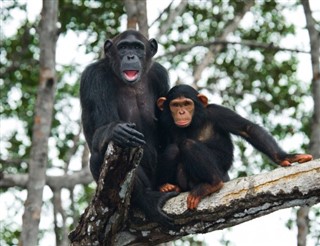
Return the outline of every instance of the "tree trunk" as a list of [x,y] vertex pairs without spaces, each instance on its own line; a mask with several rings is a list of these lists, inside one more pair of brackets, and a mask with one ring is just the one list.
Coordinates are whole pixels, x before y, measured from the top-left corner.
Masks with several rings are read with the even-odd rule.
[[136,0],[137,10],[138,22],[139,30],[144,36],[148,38],[148,30],[149,30],[147,14],[147,7],[146,0]]
[[58,1],[49,1],[43,0],[43,7],[41,15],[41,19],[39,28],[40,50],[40,82],[37,95],[33,128],[31,154],[29,164],[29,177],[27,185],[28,194],[25,204],[25,210],[23,216],[23,222],[21,235],[19,245],[30,246],[37,245],[40,218],[41,212],[43,187],[44,189],[46,174],[48,147],[48,140],[50,133],[52,119],[54,96],[56,84],[55,71],[55,53],[57,37],[57,23]]
[[136,30],[137,28],[137,7],[135,3],[137,1],[133,0],[124,0],[124,5],[126,10],[127,16],[127,29],[132,29]]
[[[311,131],[309,151],[316,158],[320,157],[320,97],[320,66],[319,62],[320,52],[320,37],[318,32],[315,27],[316,23],[312,16],[312,14],[308,0],[301,0],[304,9],[309,36],[310,42],[310,49],[312,68],[313,77],[312,78],[312,94],[314,101],[314,108],[312,120],[311,125]],[[298,234],[297,236],[298,246],[307,246],[307,237],[309,230],[309,219],[308,215],[310,208],[308,207],[301,207],[297,213],[297,222]]]
[[309,232],[309,219],[308,215],[310,210],[310,207],[306,206],[301,206],[297,212],[297,226],[298,230],[297,241],[297,245],[300,246],[306,246],[307,244],[307,236]]
[[320,35],[319,31],[315,28],[316,26],[316,21],[313,19],[312,14],[308,0],[302,0],[302,5],[303,5],[306,18],[307,28],[309,34],[310,44],[310,51],[313,77],[312,78],[312,94],[314,101],[314,110],[312,120],[311,132],[310,145],[309,149],[311,154],[316,158],[320,158],[320,108],[320,60],[319,62],[320,56]]
[[146,0],[124,0],[124,3],[127,15],[127,29],[132,29],[136,30],[138,29],[144,36],[148,38],[148,31],[149,27],[148,26],[147,13],[146,4]]

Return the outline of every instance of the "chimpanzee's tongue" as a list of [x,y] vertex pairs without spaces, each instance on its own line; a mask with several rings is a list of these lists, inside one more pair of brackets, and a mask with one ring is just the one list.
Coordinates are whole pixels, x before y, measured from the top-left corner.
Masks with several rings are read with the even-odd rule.
[[132,80],[136,79],[137,75],[138,75],[138,71],[136,70],[128,70],[124,71],[124,72],[128,80]]

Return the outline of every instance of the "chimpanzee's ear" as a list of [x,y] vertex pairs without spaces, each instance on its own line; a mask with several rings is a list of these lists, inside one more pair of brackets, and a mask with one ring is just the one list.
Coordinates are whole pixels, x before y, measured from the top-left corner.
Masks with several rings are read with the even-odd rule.
[[163,111],[164,109],[164,105],[163,105],[166,100],[167,100],[166,97],[160,97],[157,101],[157,105],[160,110]]
[[206,107],[208,104],[208,98],[203,94],[198,94],[197,96],[199,100],[200,100],[204,107]]
[[110,48],[113,44],[112,40],[109,39],[105,41],[104,46],[104,52],[106,56]]
[[152,58],[157,52],[158,48],[158,44],[156,40],[152,38],[152,39],[149,40],[149,41],[151,52]]

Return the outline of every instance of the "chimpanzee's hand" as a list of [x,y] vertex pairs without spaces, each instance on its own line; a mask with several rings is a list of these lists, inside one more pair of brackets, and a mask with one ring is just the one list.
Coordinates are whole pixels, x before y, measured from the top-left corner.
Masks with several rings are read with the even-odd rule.
[[288,154],[284,159],[280,160],[279,164],[282,166],[289,166],[293,163],[295,162],[302,163],[309,161],[313,159],[312,155],[306,154]]
[[144,135],[140,132],[135,129],[134,129],[136,125],[133,123],[119,123],[114,127],[113,131],[113,135],[112,139],[115,143],[116,144],[122,147],[137,147],[145,144]]

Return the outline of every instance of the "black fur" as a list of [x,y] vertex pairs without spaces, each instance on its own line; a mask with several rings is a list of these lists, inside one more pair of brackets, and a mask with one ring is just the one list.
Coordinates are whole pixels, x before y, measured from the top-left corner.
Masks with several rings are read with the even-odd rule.
[[[133,193],[133,204],[143,210],[150,219],[165,223],[171,220],[162,211],[160,206],[164,197],[169,197],[155,190],[155,173],[157,161],[158,132],[156,120],[159,112],[155,103],[158,97],[165,95],[169,88],[167,70],[158,63],[152,61],[152,57],[157,51],[157,43],[154,39],[148,40],[137,31],[130,30],[120,34],[111,40],[105,41],[105,58],[98,61],[88,66],[84,71],[81,78],[80,97],[82,109],[82,120],[85,137],[91,153],[90,166],[93,177],[97,182],[101,166],[108,143],[112,141],[121,147],[130,147],[143,146],[144,152],[142,160],[137,170]],[[123,72],[127,70],[138,70],[139,74],[136,79],[128,79]]]
[[[233,159],[233,145],[230,134],[234,134],[242,137],[260,151],[265,154],[273,161],[280,164],[282,160],[295,156],[286,153],[280,148],[272,136],[260,126],[242,117],[230,109],[214,104],[209,104],[206,108],[197,97],[199,93],[191,87],[186,85],[179,85],[172,88],[166,96],[167,100],[163,104],[163,111],[160,117],[160,125],[164,138],[162,142],[162,153],[160,157],[158,175],[158,186],[167,183],[173,184],[179,186],[182,191],[191,190],[201,183],[217,184],[222,181],[224,182],[229,180],[228,171],[232,165]],[[177,127],[173,120],[169,106],[170,101],[181,96],[192,99],[195,105],[194,115],[191,123],[188,127],[182,128]]]

